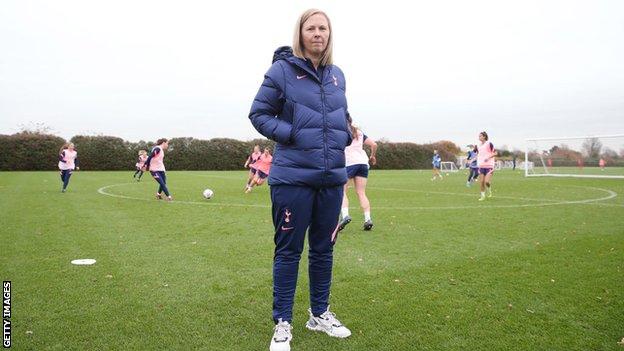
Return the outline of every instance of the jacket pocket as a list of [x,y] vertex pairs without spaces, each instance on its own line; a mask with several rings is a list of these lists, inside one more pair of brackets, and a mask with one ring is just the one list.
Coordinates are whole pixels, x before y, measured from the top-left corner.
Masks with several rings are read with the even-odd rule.
[[348,129],[346,118],[346,114],[344,108],[340,108],[327,114],[328,132],[328,142],[330,147],[343,150],[350,143],[351,139],[351,135]]

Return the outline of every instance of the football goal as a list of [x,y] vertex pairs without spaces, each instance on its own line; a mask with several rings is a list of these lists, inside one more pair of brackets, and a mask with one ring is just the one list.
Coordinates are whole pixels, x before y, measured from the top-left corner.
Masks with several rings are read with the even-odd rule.
[[454,162],[446,161],[445,162],[441,162],[441,166],[440,171],[445,172],[458,172],[458,169]]
[[525,153],[524,165],[525,176],[583,177],[592,178],[624,178],[624,134],[614,135],[570,137],[527,139]]

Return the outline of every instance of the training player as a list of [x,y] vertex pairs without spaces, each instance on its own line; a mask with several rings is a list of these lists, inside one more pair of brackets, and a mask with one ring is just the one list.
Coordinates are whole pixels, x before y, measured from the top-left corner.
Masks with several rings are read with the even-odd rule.
[[433,169],[432,167],[433,174],[432,181],[436,179],[438,176],[440,180],[443,180],[442,176],[440,172],[441,164],[441,158],[437,151],[438,150],[434,150],[434,154],[432,160]]
[[252,153],[247,159],[244,166],[245,168],[249,167],[249,171],[248,178],[246,185],[245,190],[247,190],[252,181],[255,176],[257,168],[256,164],[255,164],[262,154],[260,150],[260,146],[259,145],[255,145]]
[[468,187],[470,187],[472,183],[478,179],[479,174],[477,162],[477,149],[476,145],[469,145],[469,150],[467,156],[466,164],[469,169],[469,174],[466,185]]
[[78,163],[77,152],[74,147],[74,143],[65,143],[61,148],[59,152],[59,158],[58,167],[60,171],[60,175],[62,183],[62,188],[61,192],[66,192],[67,187],[69,183],[70,178],[74,170],[79,170]]
[[495,160],[497,153],[493,145],[489,140],[488,134],[484,131],[479,134],[479,143],[477,146],[477,163],[479,168],[479,172],[481,176],[480,185],[481,194],[479,200],[480,201],[485,200],[487,189],[487,197],[492,197],[491,180],[494,172]]
[[272,156],[269,148],[265,148],[263,153],[255,163],[256,167],[256,172],[254,177],[251,182],[247,187],[245,192],[248,193],[252,191],[253,186],[259,186],[263,184],[265,180],[269,175],[272,162]]
[[[359,200],[360,205],[364,213],[364,222],[363,229],[367,231],[372,229],[373,225],[371,217],[371,207],[365,191],[367,183],[367,179],[369,171],[369,158],[372,165],[376,164],[376,156],[377,145],[375,141],[367,136],[360,130],[352,124],[352,120],[349,114],[347,118],[353,137],[352,143],[345,149],[346,168],[348,180],[353,183]],[[341,212],[342,218],[337,231],[343,230],[352,220],[349,214],[349,202],[347,194],[348,187],[348,183],[344,185],[344,192]],[[371,149],[371,154],[370,159],[363,148],[363,145],[368,145]]]
[[159,186],[155,197],[159,200],[163,199],[161,193],[164,192],[168,201],[173,201],[166,184],[166,173],[164,162],[163,163],[165,151],[168,147],[168,139],[162,138],[156,142],[156,146],[153,147],[145,163],[144,168],[149,170],[154,180],[158,182]]
[[138,157],[136,165],[135,163],[136,170],[133,176],[137,181],[140,181],[143,174],[144,173],[143,168],[148,157],[147,155],[147,151],[145,150],[140,150],[138,153]]

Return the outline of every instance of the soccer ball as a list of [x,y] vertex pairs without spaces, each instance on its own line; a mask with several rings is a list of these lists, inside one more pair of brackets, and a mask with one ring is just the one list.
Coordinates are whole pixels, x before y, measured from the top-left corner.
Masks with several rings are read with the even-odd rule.
[[209,199],[213,197],[214,193],[211,189],[205,189],[203,192],[203,196],[205,199]]

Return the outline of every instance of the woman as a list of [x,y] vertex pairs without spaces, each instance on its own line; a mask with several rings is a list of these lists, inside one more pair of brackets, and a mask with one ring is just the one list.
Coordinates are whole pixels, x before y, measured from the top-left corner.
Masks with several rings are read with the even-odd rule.
[[434,154],[432,158],[432,166],[433,166],[432,170],[433,174],[432,181],[436,179],[437,176],[441,181],[443,178],[440,172],[441,166],[441,158],[437,151],[438,150],[434,150]]
[[168,147],[168,139],[162,138],[156,142],[156,146],[153,147],[145,163],[144,168],[150,171],[151,174],[154,179],[159,185],[156,195],[156,199],[160,200],[164,197],[160,193],[164,192],[168,201],[172,201],[172,197],[170,194],[166,184],[166,173],[164,162],[164,154]]
[[74,144],[70,142],[63,145],[59,152],[59,158],[58,167],[60,171],[60,175],[62,183],[62,188],[61,192],[65,194],[71,176],[74,170],[79,170],[78,163],[77,152],[75,149]]
[[497,156],[497,152],[494,148],[493,144],[489,142],[489,138],[487,133],[484,131],[479,134],[480,144],[477,145],[477,162],[479,169],[479,174],[481,175],[480,186],[481,193],[479,201],[485,200],[486,194],[486,188],[487,190],[487,197],[492,197],[491,183],[491,179],[494,172],[495,160],[495,156]]
[[[370,212],[370,203],[365,193],[369,168],[369,159],[372,166],[376,164],[376,156],[377,145],[375,141],[367,136],[360,130],[352,124],[352,120],[350,115],[347,116],[353,139],[352,143],[345,149],[347,178],[353,182],[360,205],[364,213],[364,222],[363,229],[367,231],[372,229],[373,225]],[[341,212],[342,216],[338,231],[343,230],[347,224],[351,223],[351,218],[349,215],[349,202],[347,194],[348,183],[344,185],[344,193]],[[362,146],[367,144],[371,149],[371,156],[369,158]]]
[[255,145],[252,153],[247,159],[244,165],[244,169],[245,168],[249,167],[249,171],[248,178],[245,189],[246,190],[249,188],[254,178],[256,173],[256,169],[257,169],[255,164],[262,154],[260,151],[260,147],[259,145]]
[[468,150],[466,164],[470,171],[468,177],[466,185],[467,187],[471,187],[472,182],[476,181],[479,175],[477,161],[477,146],[469,145]]
[[136,163],[135,166],[136,170],[133,176],[136,180],[136,181],[140,181],[142,176],[144,172],[143,170],[144,168],[145,162],[148,158],[146,150],[139,150],[138,154],[138,158]]
[[253,187],[257,185],[257,186],[262,185],[270,173],[270,170],[272,162],[272,156],[269,148],[265,148],[263,153],[258,158],[255,163],[255,168],[256,172],[250,184],[247,186],[246,193],[250,193]]
[[249,117],[254,127],[264,136],[276,142],[272,168],[268,179],[271,193],[275,248],[273,267],[273,319],[276,324],[270,346],[271,351],[290,350],[292,311],[300,256],[303,249],[306,231],[309,227],[310,316],[306,326],[309,330],[322,331],[334,337],[347,337],[352,333],[339,322],[329,308],[329,298],[332,274],[333,253],[344,186],[347,180],[345,166],[344,149],[352,140],[346,122],[347,107],[344,76],[341,70],[332,64],[332,36],[330,20],[324,12],[312,9],[304,12],[296,23],[293,47],[279,47],[274,54],[273,62],[253,102]]

